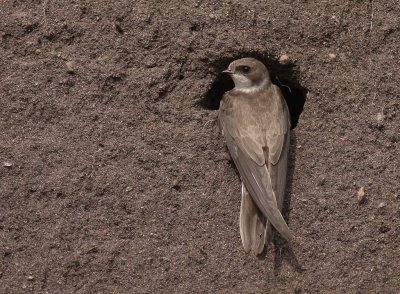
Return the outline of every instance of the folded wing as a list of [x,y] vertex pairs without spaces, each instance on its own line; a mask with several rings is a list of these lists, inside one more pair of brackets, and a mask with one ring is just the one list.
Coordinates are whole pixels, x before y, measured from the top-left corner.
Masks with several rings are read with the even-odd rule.
[[[262,146],[250,137],[245,134],[240,134],[240,127],[234,118],[232,113],[222,101],[221,106],[219,120],[228,148],[239,172],[242,180],[246,188],[259,209],[268,220],[285,239],[289,241],[294,237],[282,216],[278,207],[272,186],[271,178],[266,165]],[[279,143],[277,149],[282,149]]]

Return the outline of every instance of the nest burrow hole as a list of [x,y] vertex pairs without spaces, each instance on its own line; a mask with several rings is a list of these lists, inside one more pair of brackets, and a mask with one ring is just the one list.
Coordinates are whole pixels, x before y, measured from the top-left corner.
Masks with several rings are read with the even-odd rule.
[[253,57],[263,62],[268,69],[273,83],[279,86],[286,101],[290,112],[291,120],[291,128],[293,129],[297,126],[300,115],[303,110],[308,90],[304,87],[300,85],[298,78],[299,74],[295,64],[290,62],[282,65],[277,58],[272,57],[267,54],[257,53],[249,53],[245,52],[234,56],[221,58],[211,63],[211,68],[215,71],[216,76],[200,102],[201,106],[207,109],[214,110],[218,109],[220,101],[223,97],[224,93],[234,88],[234,84],[231,78],[228,75],[220,73],[225,69],[227,69],[230,63],[237,59],[247,57]]

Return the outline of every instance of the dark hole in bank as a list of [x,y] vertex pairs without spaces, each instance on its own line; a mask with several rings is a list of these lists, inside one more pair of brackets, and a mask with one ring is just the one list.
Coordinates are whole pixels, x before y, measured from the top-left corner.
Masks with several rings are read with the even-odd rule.
[[308,90],[300,85],[298,78],[299,72],[297,71],[294,63],[280,64],[277,59],[271,58],[264,54],[258,53],[242,53],[235,56],[220,59],[211,64],[217,75],[202,99],[199,103],[201,106],[207,109],[214,110],[218,109],[220,101],[224,93],[234,88],[234,83],[228,75],[221,73],[234,60],[245,57],[253,57],[263,62],[267,67],[270,73],[271,79],[273,83],[280,87],[290,111],[292,129],[297,126],[300,115],[303,110]]

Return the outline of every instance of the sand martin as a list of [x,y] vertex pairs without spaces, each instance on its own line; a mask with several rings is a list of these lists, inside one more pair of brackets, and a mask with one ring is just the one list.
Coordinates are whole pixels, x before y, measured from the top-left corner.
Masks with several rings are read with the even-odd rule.
[[240,232],[243,245],[246,252],[251,251],[255,254],[262,254],[265,244],[271,242],[271,225],[288,241],[292,241],[293,235],[281,214],[285,192],[290,134],[290,117],[287,105],[278,86],[272,84],[268,71],[263,63],[253,58],[244,58],[233,61],[223,72],[230,75],[235,85],[233,89],[225,93],[221,101],[219,111],[219,123],[230,153],[240,174],[242,182],[242,197],[240,213]]

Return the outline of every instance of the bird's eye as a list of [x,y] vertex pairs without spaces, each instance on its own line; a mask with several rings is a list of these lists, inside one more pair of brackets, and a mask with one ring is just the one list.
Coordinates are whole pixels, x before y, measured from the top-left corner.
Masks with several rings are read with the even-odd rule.
[[250,72],[251,68],[248,66],[238,66],[237,69],[239,72],[246,74]]

